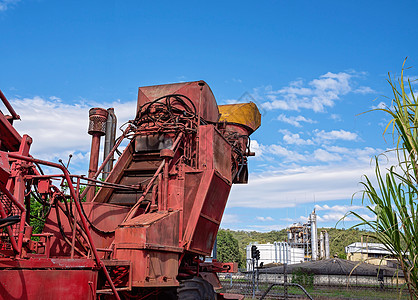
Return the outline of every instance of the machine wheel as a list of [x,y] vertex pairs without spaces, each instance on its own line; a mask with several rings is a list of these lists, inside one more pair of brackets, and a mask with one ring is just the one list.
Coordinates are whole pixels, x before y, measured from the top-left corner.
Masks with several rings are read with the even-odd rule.
[[216,295],[212,285],[207,281],[199,277],[194,277],[187,280],[182,281],[177,289],[178,293],[178,300],[216,300]]

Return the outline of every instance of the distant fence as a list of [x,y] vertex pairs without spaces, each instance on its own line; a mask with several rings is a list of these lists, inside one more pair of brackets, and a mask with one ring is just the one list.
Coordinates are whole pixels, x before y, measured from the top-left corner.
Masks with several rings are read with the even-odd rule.
[[365,276],[353,275],[349,276],[335,275],[318,275],[308,274],[301,272],[294,272],[289,274],[277,273],[267,273],[264,269],[253,272],[242,272],[230,274],[224,273],[218,274],[225,292],[245,295],[247,299],[259,299],[269,288],[273,284],[277,284],[268,293],[265,299],[309,299],[301,289],[297,287],[284,284],[287,283],[299,284],[305,289],[313,299],[321,299],[325,300],[332,299],[398,299],[398,295],[401,295],[401,299],[407,299],[407,291],[404,285],[403,278],[396,278],[388,277],[380,278],[373,276]]

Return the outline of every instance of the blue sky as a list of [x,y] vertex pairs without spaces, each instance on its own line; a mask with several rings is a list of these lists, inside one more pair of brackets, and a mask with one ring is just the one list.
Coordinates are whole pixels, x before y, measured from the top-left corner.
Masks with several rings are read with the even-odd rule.
[[[223,228],[265,231],[284,228],[295,221],[301,221],[316,206],[319,217],[319,226],[335,226],[337,220],[350,208],[366,215],[358,200],[350,207],[352,194],[361,190],[360,182],[362,174],[371,174],[370,158],[393,146],[390,137],[383,141],[382,132],[388,120],[382,113],[358,114],[384,103],[389,104],[390,89],[386,81],[388,72],[398,76],[404,59],[408,56],[408,76],[416,76],[418,40],[416,21],[417,3],[413,1],[247,1],[176,2],[171,1],[94,1],[0,0],[0,87],[23,119],[15,124],[21,133],[29,133],[33,138],[32,155],[56,161],[73,153],[72,171],[86,173],[90,137],[86,134],[88,109],[93,106],[114,107],[121,122],[134,116],[136,92],[139,86],[203,79],[209,84],[220,104],[254,99],[262,113],[262,126],[252,137],[252,145],[257,154],[250,162],[250,184],[233,187],[222,225]],[[348,221],[338,227],[350,227],[354,222]]]

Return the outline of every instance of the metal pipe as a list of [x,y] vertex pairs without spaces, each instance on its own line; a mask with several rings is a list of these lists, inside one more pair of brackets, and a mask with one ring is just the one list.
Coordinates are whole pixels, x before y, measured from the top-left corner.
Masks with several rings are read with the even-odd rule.
[[22,251],[23,240],[25,229],[26,211],[27,210],[24,210],[23,212],[22,210],[20,224],[19,228],[18,241],[17,245],[19,252],[20,257],[22,253]]
[[13,118],[13,119],[20,120],[20,117],[15,111],[7,99],[4,95],[0,89],[0,99],[1,99],[8,110]]
[[286,263],[289,264],[289,257],[290,259],[289,250],[289,245],[290,244],[286,243]]
[[277,260],[277,242],[274,242],[275,252],[275,263],[279,262]]
[[17,159],[31,162],[41,164],[60,169],[63,172],[69,188],[70,194],[73,199],[77,209],[78,214],[82,222],[83,227],[87,235],[90,246],[94,256],[95,262],[96,260],[97,265],[101,267],[107,279],[116,298],[120,300],[118,293],[104,264],[101,260],[99,256],[91,235],[88,229],[88,225],[86,220],[81,210],[81,205],[78,199],[73,185],[69,174],[65,167],[59,164],[54,163],[33,158],[19,155],[12,153],[8,153],[9,157],[15,158]]
[[296,283],[288,283],[287,280],[283,284],[281,283],[277,283],[271,284],[261,297],[260,300],[263,300],[270,291],[274,286],[285,286],[283,287],[290,286],[294,286],[300,288],[310,300],[313,300],[313,297],[308,293],[304,287]]
[[[140,189],[140,185],[126,185],[113,183],[105,182],[99,180],[91,179],[93,178],[88,178],[83,175],[71,175],[69,176],[73,179],[74,178],[91,182],[99,183],[102,187],[114,188],[131,190],[135,190],[135,191]],[[38,179],[42,178],[55,179],[62,178],[65,176],[62,174],[55,174],[51,175],[27,175],[23,177],[28,180],[33,179]]]
[[286,247],[286,243],[283,243],[283,263],[287,263],[287,258]]
[[[90,156],[90,161],[88,175],[89,178],[92,178],[95,174],[97,172],[99,155],[100,143],[100,135],[96,133],[92,135],[92,138]],[[95,193],[95,184],[92,184],[93,188],[90,189],[87,194],[87,202],[91,202],[94,197]]]
[[[106,131],[105,135],[104,152],[103,160],[105,160],[110,153],[115,143],[116,128],[117,120],[116,116],[114,112],[114,108],[109,108],[108,110],[107,108],[108,116],[106,123]],[[112,152],[111,158],[105,165],[103,169],[102,179],[105,180],[113,167],[113,154]]]
[[[75,240],[76,236],[77,217],[77,213],[75,210],[74,215],[74,224],[72,236],[71,253],[71,259],[75,258],[74,257]],[[78,198],[79,194],[80,178],[77,178],[77,186],[76,195]]]
[[[92,137],[90,156],[90,160],[88,176],[91,178],[95,175],[98,167],[99,154],[100,146],[100,137],[105,135],[106,129],[106,122],[108,118],[108,113],[106,109],[100,108],[91,108],[89,111],[89,125],[88,132]],[[90,188],[87,194],[87,202],[91,202],[94,197],[95,193],[95,188]]]
[[327,231],[325,231],[325,258],[328,259],[330,258],[330,250],[329,239],[329,235]]
[[313,261],[317,260],[318,256],[317,254],[318,252],[317,230],[316,221],[316,215],[315,210],[311,213],[310,217],[311,229],[311,241],[312,257],[312,261]]

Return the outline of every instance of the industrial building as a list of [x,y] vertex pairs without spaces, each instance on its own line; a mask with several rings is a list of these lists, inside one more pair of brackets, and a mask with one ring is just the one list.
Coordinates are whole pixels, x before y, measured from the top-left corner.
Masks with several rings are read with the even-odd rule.
[[392,266],[396,264],[396,259],[389,250],[388,251],[384,244],[377,243],[361,242],[355,242],[345,247],[345,251],[347,255],[347,260],[352,261],[360,261],[375,265]]
[[308,222],[304,224],[299,223],[295,223],[288,227],[287,232],[287,239],[286,241],[263,244],[251,243],[246,247],[247,267],[248,271],[252,270],[253,266],[251,255],[251,248],[254,244],[260,252],[260,258],[258,262],[259,265],[278,264],[296,264],[308,261],[315,261],[321,259],[327,259],[330,257],[329,244],[329,236],[327,231],[321,231],[318,239],[317,220],[315,210],[309,215]]

